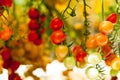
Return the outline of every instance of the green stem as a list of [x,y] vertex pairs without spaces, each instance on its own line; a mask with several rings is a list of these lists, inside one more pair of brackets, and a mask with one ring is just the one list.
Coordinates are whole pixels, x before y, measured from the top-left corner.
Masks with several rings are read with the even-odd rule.
[[68,8],[70,8],[70,6],[71,0],[69,0],[68,4],[64,11],[62,15],[64,15]]
[[84,10],[83,14],[85,19],[84,22],[84,31],[85,29],[84,34],[85,38],[84,39],[83,45],[82,45],[84,49],[86,49],[85,42],[86,44],[87,37],[89,33],[88,29],[89,25],[87,15],[88,17],[87,9],[85,8],[89,5],[86,4],[86,0],[83,0],[84,6]]
[[104,0],[102,0],[102,19],[104,22]]

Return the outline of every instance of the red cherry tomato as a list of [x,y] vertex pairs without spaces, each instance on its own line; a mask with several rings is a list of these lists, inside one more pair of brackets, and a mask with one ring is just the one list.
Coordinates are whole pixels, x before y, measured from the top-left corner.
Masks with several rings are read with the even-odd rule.
[[63,25],[63,21],[59,18],[53,18],[50,23],[50,28],[55,31],[55,30],[59,30]]
[[117,18],[117,14],[115,13],[113,13],[109,15],[106,20],[112,22],[112,23],[116,23]]
[[72,54],[75,55],[78,53],[79,53],[84,50],[83,49],[80,45],[79,45],[78,45],[74,46],[74,48],[72,50]]
[[33,42],[38,39],[38,35],[36,31],[32,30],[34,31],[30,31],[28,35],[28,40],[32,42]]
[[29,9],[28,14],[29,18],[32,19],[38,19],[40,15],[39,11],[35,8],[34,9],[33,7]]
[[81,51],[81,52],[76,54],[76,60],[79,62],[83,62],[85,57],[87,56],[87,53],[85,51]]
[[40,26],[40,24],[36,21],[38,20],[33,19],[35,20],[30,20],[29,24],[28,25],[29,29],[32,30],[37,30]]
[[51,36],[50,38],[51,38],[52,43],[56,44],[60,44],[62,42],[66,39],[66,37],[63,31],[61,30],[56,30],[58,31],[54,31]]

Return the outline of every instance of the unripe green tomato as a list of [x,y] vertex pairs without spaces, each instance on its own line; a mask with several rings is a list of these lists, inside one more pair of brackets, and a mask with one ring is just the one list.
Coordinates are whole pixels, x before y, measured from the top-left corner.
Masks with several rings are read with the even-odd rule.
[[64,59],[64,64],[67,69],[73,69],[75,66],[76,62],[74,57],[73,56],[69,56]]
[[86,76],[91,80],[96,80],[96,79],[99,75],[99,73],[97,69],[91,66],[89,67],[85,70],[85,72]]
[[117,76],[117,75],[119,71],[117,70],[115,70],[111,69],[110,71],[110,75],[113,76]]

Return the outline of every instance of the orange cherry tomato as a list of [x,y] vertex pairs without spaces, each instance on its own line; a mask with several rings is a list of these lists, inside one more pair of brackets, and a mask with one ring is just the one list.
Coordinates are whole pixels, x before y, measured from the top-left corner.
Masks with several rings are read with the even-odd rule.
[[113,59],[111,63],[111,68],[115,70],[120,70],[120,57],[117,57]]
[[105,64],[109,66],[111,65],[111,61],[117,56],[113,53],[109,53],[103,56],[105,59]]
[[95,38],[93,37],[89,37],[86,42],[86,47],[90,49],[93,49],[97,47],[97,45],[95,43]]
[[105,35],[101,33],[99,33],[95,35],[95,44],[99,46],[103,46],[107,44],[108,42],[108,37]]
[[99,29],[101,33],[108,34],[112,32],[113,30],[113,23],[109,21],[104,21],[99,25]]
[[8,26],[4,25],[2,26],[3,30],[0,31],[0,39],[4,40],[5,41],[9,40],[12,35],[13,32],[12,31]]

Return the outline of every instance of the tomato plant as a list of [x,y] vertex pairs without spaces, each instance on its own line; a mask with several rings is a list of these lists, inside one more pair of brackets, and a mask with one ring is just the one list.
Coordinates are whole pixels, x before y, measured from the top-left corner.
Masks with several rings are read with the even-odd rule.
[[59,30],[63,25],[63,22],[60,18],[56,17],[58,18],[53,18],[50,23],[50,28],[55,31],[55,30]]
[[59,44],[65,40],[66,38],[66,36],[62,30],[58,30],[54,31],[51,35],[51,37],[50,37],[52,42],[55,44]]
[[99,26],[99,28],[100,32],[104,34],[108,34],[112,32],[113,30],[113,23],[109,21],[103,21]]

